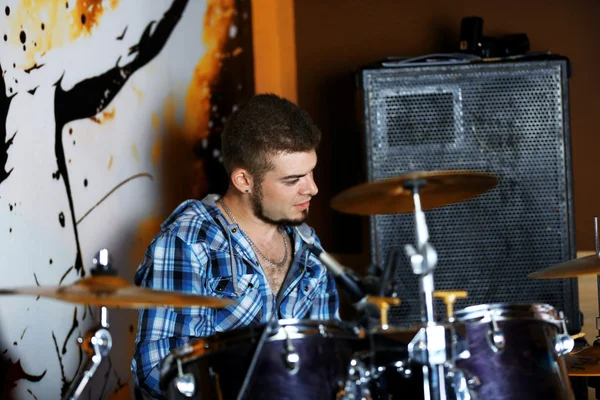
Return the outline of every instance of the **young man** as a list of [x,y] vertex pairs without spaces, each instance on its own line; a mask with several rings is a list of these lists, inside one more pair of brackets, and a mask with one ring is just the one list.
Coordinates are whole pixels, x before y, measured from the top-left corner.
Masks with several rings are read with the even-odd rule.
[[195,307],[180,309],[169,307],[140,310],[135,354],[131,366],[135,381],[148,394],[159,399],[159,363],[170,351],[197,337],[205,337],[215,333],[267,322],[277,312],[276,318],[317,319],[338,319],[338,295],[332,276],[295,232],[294,227],[304,223],[307,217],[311,198],[318,192],[313,176],[321,134],[308,115],[290,102],[271,94],[255,96],[229,118],[222,136],[222,153],[224,165],[230,178],[228,192],[221,198],[211,195],[201,201],[189,200],[181,204],[163,224],[162,229],[149,246],[135,277],[135,284],[153,289],[166,290],[235,299],[239,304],[222,309]]

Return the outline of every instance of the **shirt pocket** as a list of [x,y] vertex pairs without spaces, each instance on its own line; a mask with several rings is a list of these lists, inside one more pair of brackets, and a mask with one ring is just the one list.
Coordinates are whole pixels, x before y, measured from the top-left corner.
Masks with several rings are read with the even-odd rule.
[[296,288],[296,302],[293,308],[293,315],[287,317],[290,318],[296,318],[301,319],[306,318],[306,315],[309,314],[314,300],[321,290],[319,286],[320,280],[317,278],[303,277]]
[[213,278],[208,280],[208,288],[210,292],[214,297],[233,299],[237,304],[216,310],[215,314],[214,327],[217,332],[221,332],[246,326],[261,322],[263,311],[262,313],[263,304],[260,289],[260,277],[256,274],[245,274],[237,277],[237,294],[234,290],[233,279],[231,276]]

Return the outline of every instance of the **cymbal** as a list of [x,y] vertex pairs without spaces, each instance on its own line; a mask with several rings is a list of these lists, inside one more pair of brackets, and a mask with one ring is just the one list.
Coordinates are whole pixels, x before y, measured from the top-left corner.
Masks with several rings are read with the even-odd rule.
[[414,207],[412,191],[403,186],[408,182],[414,180],[424,180],[427,185],[419,187],[422,209],[430,209],[464,201],[486,192],[494,188],[499,180],[492,174],[478,171],[456,170],[447,171],[433,171],[413,172],[396,177],[361,184],[350,188],[337,195],[331,202],[332,208],[338,211],[352,214],[366,215],[408,213],[414,212]]
[[595,254],[592,255],[572,260],[566,262],[554,265],[529,274],[528,277],[536,279],[569,278],[573,278],[585,275],[595,275],[600,274],[600,258]]
[[600,346],[589,346],[580,351],[569,353],[565,358],[566,363],[569,376],[600,376]]
[[30,295],[46,297],[64,301],[97,306],[102,306],[118,308],[146,308],[158,306],[168,306],[181,307],[200,306],[214,308],[220,308],[236,304],[233,300],[214,297],[185,294],[171,291],[161,291],[138,287],[130,284],[119,276],[99,275],[85,278],[78,281],[71,285],[59,286],[54,287],[48,286],[22,287],[0,289],[0,295]]

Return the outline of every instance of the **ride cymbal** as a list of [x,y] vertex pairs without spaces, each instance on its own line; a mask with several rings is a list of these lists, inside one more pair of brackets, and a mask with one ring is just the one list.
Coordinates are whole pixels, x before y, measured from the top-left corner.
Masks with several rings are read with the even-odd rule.
[[532,273],[528,275],[529,278],[540,279],[569,278],[573,278],[586,275],[595,275],[600,274],[600,258],[595,254],[592,255],[575,259],[562,263],[554,265]]
[[411,190],[405,186],[415,180],[425,184],[419,187],[422,209],[431,209],[464,201],[484,193],[494,188],[497,184],[498,180],[496,176],[487,172],[460,170],[449,170],[447,171],[433,171],[413,172],[397,177],[365,183],[350,188],[335,196],[331,202],[332,208],[341,212],[360,215],[410,213],[414,211],[413,195]]
[[76,303],[117,308],[147,308],[159,306],[188,307],[197,306],[216,308],[221,308],[236,304],[233,300],[214,297],[185,294],[169,291],[162,291],[134,286],[118,276],[98,275],[82,279],[70,285],[53,287],[49,286],[21,287],[0,289],[0,295],[29,295],[45,297]]

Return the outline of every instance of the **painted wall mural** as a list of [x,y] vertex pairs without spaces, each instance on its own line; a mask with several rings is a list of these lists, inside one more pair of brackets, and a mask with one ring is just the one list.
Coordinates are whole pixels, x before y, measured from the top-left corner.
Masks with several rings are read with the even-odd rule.
[[[0,288],[68,285],[89,274],[92,256],[101,248],[109,248],[119,275],[130,282],[146,247],[162,221],[180,201],[224,190],[219,135],[227,116],[254,91],[253,82],[250,0],[1,0],[0,5],[0,235]],[[98,322],[98,308],[41,298],[3,295],[0,299],[0,398],[57,399],[66,391],[86,358],[75,340]],[[131,381],[129,364],[133,351],[137,312],[132,310],[109,310],[113,346],[109,361],[96,373],[85,397],[106,398]]]

